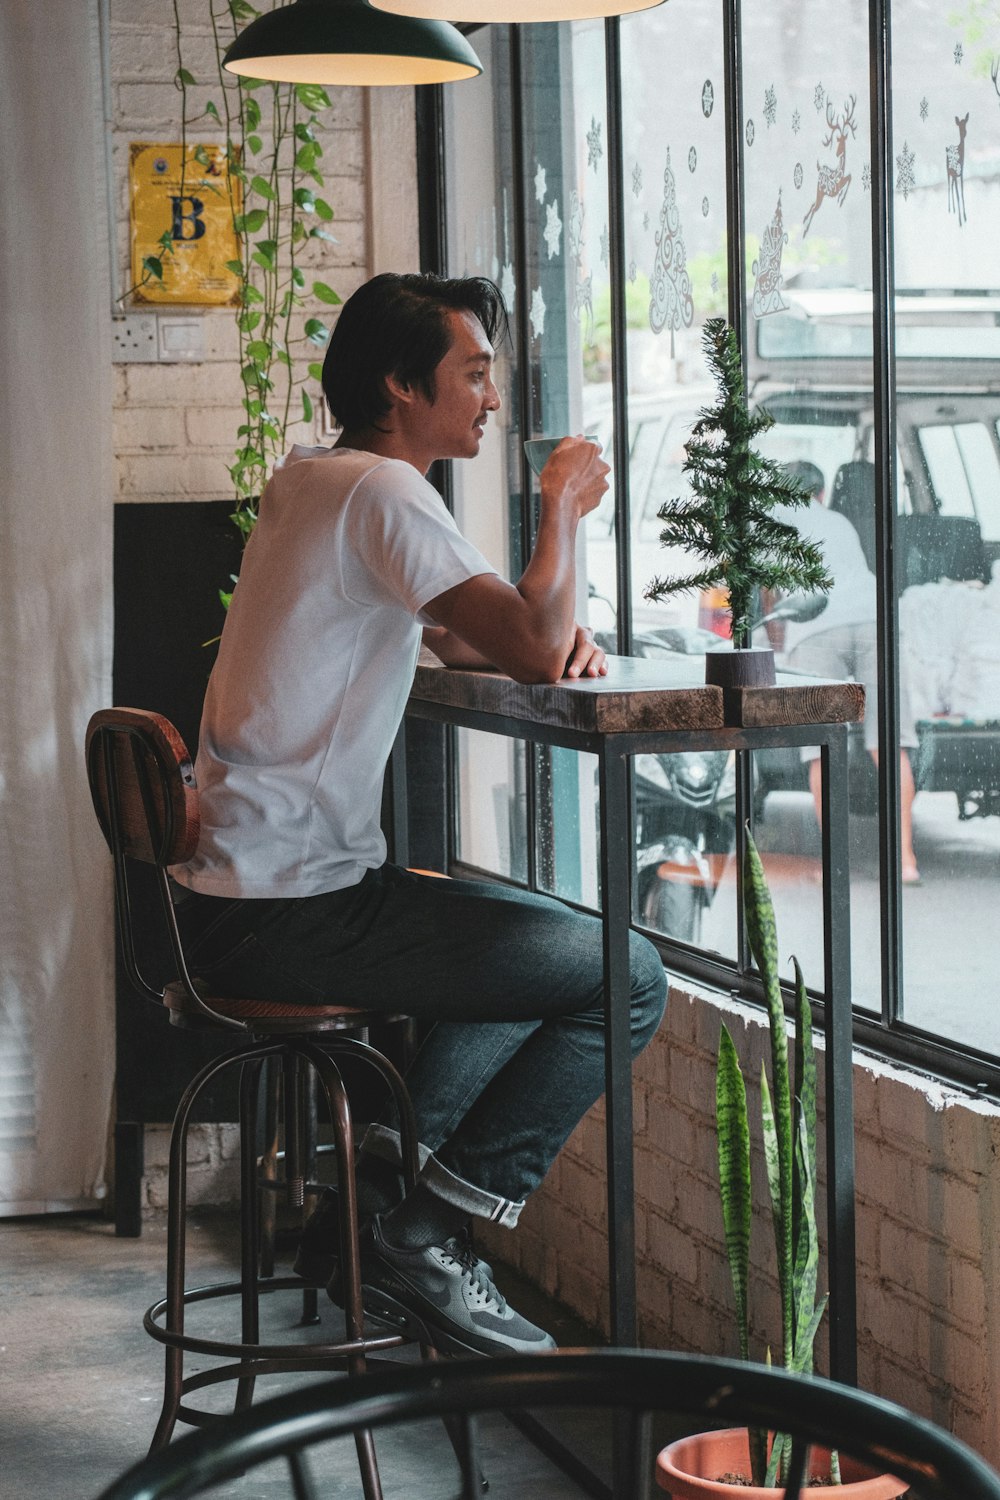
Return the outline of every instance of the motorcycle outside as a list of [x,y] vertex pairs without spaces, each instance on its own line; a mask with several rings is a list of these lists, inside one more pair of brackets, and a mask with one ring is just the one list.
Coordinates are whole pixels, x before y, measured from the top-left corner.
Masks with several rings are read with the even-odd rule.
[[[633,896],[633,915],[638,924],[681,942],[696,945],[700,942],[704,914],[714,899],[724,869],[735,848],[735,756],[725,750],[636,755],[633,762],[636,821],[636,874]],[[722,644],[717,636],[696,627],[652,629],[634,637],[633,654],[645,657],[699,655]],[[613,634],[598,632],[597,643],[612,654],[616,648]]]

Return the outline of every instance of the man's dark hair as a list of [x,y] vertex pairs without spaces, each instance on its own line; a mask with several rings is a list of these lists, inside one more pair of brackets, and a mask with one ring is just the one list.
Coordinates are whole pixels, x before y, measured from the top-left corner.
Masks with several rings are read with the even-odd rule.
[[819,496],[825,488],[825,480],[822,470],[815,464],[807,460],[795,460],[784,465],[785,471],[791,479],[797,480],[803,489],[813,498]]
[[343,306],[332,333],[323,366],[322,387],[333,418],[347,433],[378,427],[392,407],[385,385],[387,375],[418,388],[432,403],[435,397],[434,371],[452,343],[446,314],[453,310],[472,312],[479,320],[493,348],[508,334],[508,319],[501,292],[493,282],[483,277],[445,279],[434,275],[386,273],[373,278],[356,291]]

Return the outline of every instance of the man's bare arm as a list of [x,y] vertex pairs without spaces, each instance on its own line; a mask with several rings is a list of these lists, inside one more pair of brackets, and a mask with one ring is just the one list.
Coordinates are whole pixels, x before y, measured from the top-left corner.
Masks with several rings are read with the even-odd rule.
[[[565,439],[551,456],[542,473],[539,527],[531,560],[515,586],[492,575],[479,575],[438,596],[426,606],[426,612],[441,626],[502,671],[522,682],[556,682],[573,663],[581,670],[577,660],[580,648],[575,620],[575,541],[578,522],[598,505],[607,488],[608,467],[596,446],[581,439]],[[591,639],[589,661],[596,651]]]

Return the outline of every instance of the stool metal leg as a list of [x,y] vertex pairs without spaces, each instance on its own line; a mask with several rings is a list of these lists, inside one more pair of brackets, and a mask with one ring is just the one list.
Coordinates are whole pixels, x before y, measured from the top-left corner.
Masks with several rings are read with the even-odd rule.
[[[264,1144],[258,1170],[263,1184],[275,1184],[277,1180],[280,1069],[275,1058],[269,1057],[264,1064],[265,1111]],[[270,1185],[260,1193],[260,1275],[268,1279],[275,1274],[275,1254],[277,1223],[277,1203],[275,1187]]]
[[[240,1079],[241,1192],[240,1214],[241,1220],[241,1342],[245,1345],[259,1344],[259,1196],[257,1154],[257,1109],[262,1063],[260,1058],[252,1058],[243,1063]],[[238,1380],[235,1410],[244,1410],[251,1406],[255,1383],[254,1375],[246,1375]]]
[[[345,1330],[349,1341],[359,1341],[364,1339],[364,1315],[362,1298],[353,1122],[347,1095],[339,1072],[332,1058],[315,1048],[309,1048],[310,1058],[319,1075],[326,1093],[330,1110],[336,1150],[341,1250],[341,1270],[344,1294]],[[365,1500],[384,1500],[372,1434],[366,1429],[356,1432],[355,1439]],[[347,1357],[350,1374],[361,1374],[367,1369],[364,1349]]]

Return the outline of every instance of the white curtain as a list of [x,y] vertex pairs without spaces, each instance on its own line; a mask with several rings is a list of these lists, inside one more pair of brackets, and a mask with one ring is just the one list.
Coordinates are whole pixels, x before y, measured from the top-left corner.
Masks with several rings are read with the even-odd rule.
[[89,713],[111,700],[112,512],[110,293],[97,0],[0,0],[0,337],[4,349],[0,364],[0,1214],[36,1213],[85,1206],[102,1196],[114,1061],[113,942],[108,858],[90,807],[81,750]]

